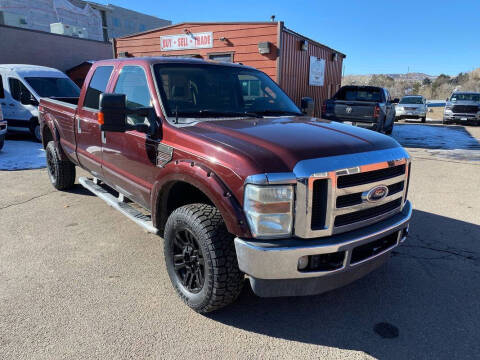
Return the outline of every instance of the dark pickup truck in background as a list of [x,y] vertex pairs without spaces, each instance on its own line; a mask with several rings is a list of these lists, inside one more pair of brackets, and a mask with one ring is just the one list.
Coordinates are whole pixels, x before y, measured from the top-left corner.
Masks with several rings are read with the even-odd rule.
[[395,105],[400,100],[396,99],[392,100],[387,89],[373,86],[355,86],[342,86],[339,90],[331,99],[326,100],[322,107],[322,118],[342,122],[347,121],[360,126],[379,132],[387,134],[391,134],[393,130],[395,115]]
[[74,185],[76,165],[91,173],[91,178],[80,177],[79,182],[110,205],[147,230],[164,237],[164,253],[168,274],[178,295],[194,310],[203,313],[217,309],[234,301],[241,291],[246,273],[255,294],[262,296],[287,296],[316,294],[342,286],[365,275],[385,262],[393,249],[406,239],[412,208],[407,196],[410,171],[410,156],[394,139],[371,131],[304,115],[272,79],[258,70],[235,64],[223,64],[191,59],[159,58],[133,58],[96,62],[91,68],[78,99],[41,99],[39,109],[43,144],[46,149],[48,175],[56,189],[65,190]]

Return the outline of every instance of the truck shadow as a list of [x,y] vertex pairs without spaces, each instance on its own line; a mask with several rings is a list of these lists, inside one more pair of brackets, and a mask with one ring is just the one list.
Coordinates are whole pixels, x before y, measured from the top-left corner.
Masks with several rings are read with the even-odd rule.
[[480,143],[462,126],[444,125],[446,126],[418,124],[396,124],[392,136],[403,146],[409,148],[437,149],[448,150],[480,150]]
[[362,279],[345,287],[319,296],[282,298],[257,298],[248,285],[236,303],[224,310],[209,315],[210,319],[255,333],[288,340],[337,348],[362,351],[378,358],[398,359],[415,358],[470,358],[480,348],[478,337],[480,282],[480,225],[478,225],[417,210],[412,219],[411,234],[407,241],[394,252],[391,259],[386,265]]

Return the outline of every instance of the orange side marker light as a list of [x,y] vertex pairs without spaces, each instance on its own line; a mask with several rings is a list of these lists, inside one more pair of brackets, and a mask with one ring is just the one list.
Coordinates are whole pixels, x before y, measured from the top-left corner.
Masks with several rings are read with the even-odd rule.
[[103,125],[104,123],[104,116],[103,112],[99,112],[97,115],[97,120],[100,125]]

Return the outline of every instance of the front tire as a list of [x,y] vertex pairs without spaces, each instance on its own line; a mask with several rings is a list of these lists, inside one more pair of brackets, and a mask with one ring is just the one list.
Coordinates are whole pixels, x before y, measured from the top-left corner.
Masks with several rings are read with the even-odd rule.
[[239,269],[232,235],[228,233],[219,211],[211,205],[197,203],[183,206],[175,210],[169,217],[165,226],[164,247],[164,255],[168,273],[173,286],[180,297],[190,308],[200,313],[207,313],[218,309],[230,304],[236,300],[242,289],[244,281],[244,275]]
[[58,190],[66,190],[70,188],[74,185],[75,181],[76,173],[74,164],[68,160],[61,160],[54,142],[50,141],[47,145],[46,149],[47,169],[50,180],[53,186]]
[[5,135],[1,135],[0,138],[0,149],[1,151],[4,145],[5,139]]
[[30,132],[31,134],[37,142],[42,142],[40,127],[38,120],[39,119],[33,119],[31,120],[30,125]]
[[422,117],[421,120],[422,123],[425,123],[426,121],[426,117]]

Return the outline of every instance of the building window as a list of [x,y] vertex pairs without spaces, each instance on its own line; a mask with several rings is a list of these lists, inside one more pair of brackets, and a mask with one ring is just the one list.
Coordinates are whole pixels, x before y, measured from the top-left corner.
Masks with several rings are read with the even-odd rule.
[[220,62],[233,62],[233,53],[212,53],[207,55],[210,60],[212,60]]

